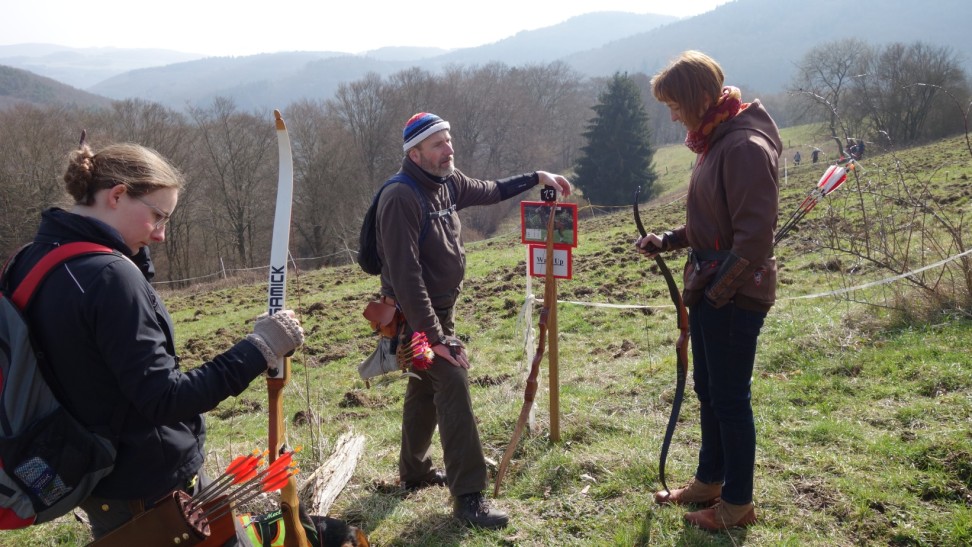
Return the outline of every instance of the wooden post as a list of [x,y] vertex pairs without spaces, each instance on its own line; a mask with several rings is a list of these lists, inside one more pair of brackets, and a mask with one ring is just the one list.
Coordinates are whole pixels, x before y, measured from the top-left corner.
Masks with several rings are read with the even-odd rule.
[[553,442],[559,442],[560,438],[559,413],[559,384],[558,361],[557,318],[557,282],[554,273],[554,256],[555,252],[553,232],[555,224],[555,216],[557,209],[557,203],[551,203],[551,212],[548,220],[545,263],[546,267],[544,304],[547,309],[547,353],[549,369],[550,436]]
[[[551,278],[552,287],[549,293],[552,297],[549,306],[547,322],[549,373],[550,434],[552,442],[560,442],[559,407],[559,384],[558,359],[557,312],[557,295],[556,278]],[[553,269],[553,257],[552,253],[547,258],[547,267]]]

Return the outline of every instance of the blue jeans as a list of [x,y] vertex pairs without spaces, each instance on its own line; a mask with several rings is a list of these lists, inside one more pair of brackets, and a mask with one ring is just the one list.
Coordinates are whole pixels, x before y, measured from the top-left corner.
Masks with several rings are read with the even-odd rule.
[[690,308],[689,318],[694,369],[693,373],[694,389],[700,402],[701,442],[696,478],[705,483],[724,483],[721,498],[731,504],[743,505],[752,502],[756,439],[756,432],[751,402],[751,382],[758,336],[767,313],[741,309],[731,302],[716,310],[705,298]]

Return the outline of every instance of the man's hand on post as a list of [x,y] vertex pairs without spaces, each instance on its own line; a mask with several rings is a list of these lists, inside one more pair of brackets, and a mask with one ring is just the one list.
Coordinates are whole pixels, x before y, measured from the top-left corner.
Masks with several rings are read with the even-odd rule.
[[553,186],[563,196],[569,196],[572,188],[570,182],[563,176],[543,171],[537,171],[540,185]]

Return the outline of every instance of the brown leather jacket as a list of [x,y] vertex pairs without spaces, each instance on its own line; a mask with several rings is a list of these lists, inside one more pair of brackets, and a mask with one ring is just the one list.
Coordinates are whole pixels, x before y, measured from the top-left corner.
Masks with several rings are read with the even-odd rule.
[[757,99],[732,119],[721,124],[714,131],[707,151],[699,155],[689,186],[686,208],[686,223],[674,231],[673,248],[690,247],[694,250],[684,269],[684,300],[687,306],[698,302],[704,294],[717,308],[733,300],[739,307],[767,312],[775,302],[777,270],[773,241],[777,221],[779,184],[778,165],[782,144],[777,126]]

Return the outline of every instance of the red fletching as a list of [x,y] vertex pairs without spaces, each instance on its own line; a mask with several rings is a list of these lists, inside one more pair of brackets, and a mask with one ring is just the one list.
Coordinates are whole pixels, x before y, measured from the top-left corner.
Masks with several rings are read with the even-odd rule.
[[280,469],[268,474],[262,478],[260,482],[265,486],[276,482],[283,477],[289,477],[293,468],[289,467]]
[[293,451],[288,451],[283,454],[268,466],[266,473],[271,474],[282,468],[286,468],[288,466],[292,463]]
[[234,474],[238,473],[242,470],[248,468],[258,465],[259,456],[262,454],[260,450],[254,449],[249,455],[243,456],[244,455],[239,456],[232,461],[226,469],[225,474]]
[[413,332],[411,343],[412,365],[416,370],[428,370],[433,362],[434,356],[434,352],[431,348],[426,335],[424,332]]
[[247,460],[247,456],[241,455],[234,459],[228,466],[225,471],[225,473],[232,473],[236,472],[241,465]]
[[243,483],[252,479],[258,474],[257,470],[257,466],[255,466],[244,473],[242,473],[236,476],[233,481],[233,484],[238,484]]
[[275,481],[265,481],[261,491],[266,492],[271,492],[282,489],[288,482],[291,476],[295,475],[297,471],[296,469],[291,470],[289,469],[282,474],[275,476]]

